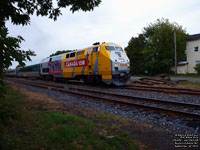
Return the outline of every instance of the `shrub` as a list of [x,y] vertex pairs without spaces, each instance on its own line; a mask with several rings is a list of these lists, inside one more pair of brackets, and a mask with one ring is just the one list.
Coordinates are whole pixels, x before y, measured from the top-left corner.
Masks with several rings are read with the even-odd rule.
[[194,68],[199,75],[200,73],[200,64],[197,64]]

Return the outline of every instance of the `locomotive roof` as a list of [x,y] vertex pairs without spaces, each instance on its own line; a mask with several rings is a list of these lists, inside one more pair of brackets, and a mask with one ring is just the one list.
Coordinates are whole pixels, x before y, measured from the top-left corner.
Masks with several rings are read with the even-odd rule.
[[58,57],[63,55],[64,54],[69,54],[75,52],[81,51],[85,49],[96,47],[101,45],[108,46],[117,46],[122,47],[120,45],[110,42],[105,43],[104,41],[104,43],[95,45],[81,49],[78,49],[65,53],[54,56],[49,57],[42,59],[41,63],[48,62],[50,58]]
[[84,49],[96,47],[101,45],[106,46],[117,46],[122,47],[120,45],[110,42],[105,43],[104,41],[104,43],[91,46],[86,48],[81,49],[77,50],[80,51]]

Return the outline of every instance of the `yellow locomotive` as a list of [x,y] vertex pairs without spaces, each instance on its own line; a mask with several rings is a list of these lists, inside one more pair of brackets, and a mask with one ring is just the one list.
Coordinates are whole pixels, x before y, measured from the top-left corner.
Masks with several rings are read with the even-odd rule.
[[[130,67],[130,62],[125,52],[118,44],[110,43],[104,43],[102,44],[96,43],[91,47],[90,47],[79,50],[74,51],[56,56],[48,58],[46,62],[49,64],[45,66],[49,68],[48,76],[49,75],[56,79],[60,78],[71,79],[83,79],[84,81],[88,81],[97,82],[102,81],[109,84],[114,84],[118,86],[128,84],[130,81],[130,77],[129,73]],[[41,68],[41,75],[43,75],[42,69],[43,71],[42,65]]]
[[[87,82],[104,82],[108,84],[113,84],[119,86],[125,85],[129,84],[130,80],[130,72],[129,74],[130,66],[130,62],[125,52],[120,45],[112,43],[96,43],[90,47],[78,50],[73,51],[59,55],[43,59],[40,63],[22,68],[15,69],[15,76],[13,73],[12,76],[26,77],[30,77],[51,78],[56,80],[59,79],[64,79],[68,80],[73,79],[79,80],[81,79]],[[7,74],[11,76],[10,72]]]

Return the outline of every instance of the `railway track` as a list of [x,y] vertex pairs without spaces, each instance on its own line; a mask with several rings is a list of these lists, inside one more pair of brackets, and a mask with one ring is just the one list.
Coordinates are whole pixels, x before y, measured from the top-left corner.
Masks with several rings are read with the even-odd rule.
[[77,87],[62,85],[57,85],[48,83],[40,82],[36,82],[24,80],[17,80],[11,79],[8,81],[7,79],[7,82],[12,82],[12,81],[20,83],[37,87],[42,88],[53,90],[74,95],[89,98],[93,98],[91,99],[98,100],[108,102],[110,102],[114,104],[118,104],[124,106],[124,105],[128,107],[135,107],[139,109],[149,110],[154,112],[158,112],[173,115],[180,117],[183,117],[189,119],[196,120],[200,120],[200,105],[189,103],[185,103],[179,102],[169,101],[158,99],[154,99],[135,96],[131,96],[117,93],[114,93],[102,91],[80,88],[82,87]]
[[143,90],[157,92],[162,92],[167,93],[178,94],[193,95],[200,96],[200,89],[183,88],[169,87],[164,87],[148,86],[136,86],[132,85],[127,87],[124,89],[131,90],[141,90],[139,91]]

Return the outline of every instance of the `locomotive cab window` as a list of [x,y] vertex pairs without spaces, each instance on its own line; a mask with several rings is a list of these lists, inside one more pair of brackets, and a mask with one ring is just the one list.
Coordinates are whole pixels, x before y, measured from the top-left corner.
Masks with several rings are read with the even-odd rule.
[[115,46],[116,50],[121,51],[123,51],[121,47],[116,47]]
[[105,46],[106,50],[112,50],[123,51],[121,47],[115,46]]
[[115,50],[115,47],[113,46],[105,46],[106,50]]

